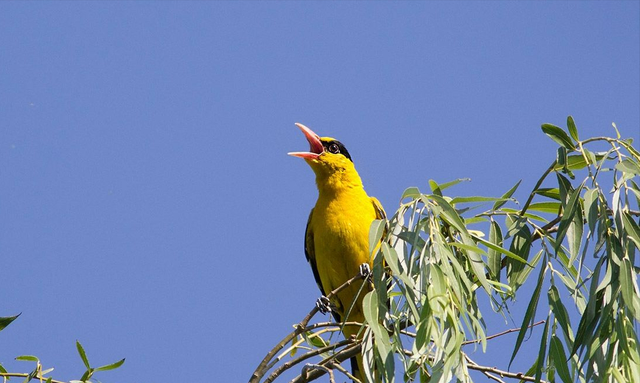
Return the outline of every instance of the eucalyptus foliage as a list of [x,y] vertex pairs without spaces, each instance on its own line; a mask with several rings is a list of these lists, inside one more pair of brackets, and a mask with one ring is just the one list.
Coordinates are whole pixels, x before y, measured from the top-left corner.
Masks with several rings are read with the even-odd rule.
[[[520,181],[500,197],[450,197],[444,192],[464,179],[441,184],[430,181],[430,191],[426,192],[412,186],[403,193],[398,211],[388,221],[373,221],[370,236],[371,250],[374,261],[372,281],[375,288],[364,297],[365,323],[358,339],[343,341],[337,335],[341,324],[321,323],[315,327],[307,325],[313,311],[267,355],[249,382],[259,382],[269,369],[275,368],[265,381],[273,381],[285,370],[296,367],[302,372],[294,381],[308,381],[328,373],[334,382],[336,373],[346,373],[340,362],[361,351],[369,368],[365,373],[367,381],[472,382],[471,369],[495,380],[578,382],[640,382],[640,352],[637,330],[640,313],[640,293],[637,283],[639,269],[635,251],[640,250],[639,200],[640,154],[629,139],[622,139],[614,123],[615,137],[596,137],[580,139],[573,117],[568,117],[566,131],[552,124],[542,124],[542,131],[559,145],[555,157],[522,204],[514,199]],[[470,345],[480,345],[484,352],[493,350],[482,314],[488,312],[500,312],[506,318],[520,324],[508,360],[497,358],[490,367],[477,364],[468,356]],[[540,339],[536,358],[527,372],[515,373],[508,370],[527,336],[533,330]],[[509,309],[516,297],[528,305],[523,317],[513,318]],[[301,369],[301,363],[308,363],[314,356],[317,362]],[[287,356],[293,358],[276,368]],[[503,349],[491,355],[505,355]]]
[[[472,382],[469,372],[471,362],[464,350],[465,342],[479,340],[484,351],[490,348],[478,299],[481,294],[488,297],[494,310],[501,311],[520,293],[530,300],[510,357],[509,365],[520,350],[526,334],[538,315],[545,319],[537,359],[526,374],[537,380],[572,382],[640,382],[640,348],[638,344],[637,324],[640,317],[640,294],[637,283],[638,269],[636,250],[640,248],[640,228],[638,221],[640,154],[629,140],[608,137],[597,137],[580,140],[573,118],[567,120],[568,132],[550,124],[542,125],[542,131],[559,144],[556,157],[521,207],[512,197],[519,183],[499,198],[473,197],[448,197],[442,192],[459,181],[440,185],[430,180],[431,192],[425,193],[413,187],[405,190],[399,210],[388,222],[389,233],[375,259],[379,269],[385,263],[391,271],[392,286],[387,290],[385,273],[374,273],[376,289],[364,299],[368,325],[364,333],[364,353],[370,366],[388,382],[397,381],[395,363],[401,363],[405,373],[403,380]],[[380,221],[372,229],[372,242],[382,237]],[[533,291],[519,291],[530,277],[535,279]],[[473,214],[478,204],[493,202],[491,209]],[[408,333],[405,328],[408,324],[416,332]],[[605,147],[600,152],[590,147]],[[374,381],[371,372],[367,379]]]

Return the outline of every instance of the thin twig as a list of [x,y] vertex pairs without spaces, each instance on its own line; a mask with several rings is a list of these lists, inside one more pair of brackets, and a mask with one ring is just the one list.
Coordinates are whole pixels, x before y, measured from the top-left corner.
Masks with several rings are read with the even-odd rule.
[[[320,309],[316,306],[305,317],[301,322],[297,324],[295,330],[286,336],[270,351],[267,354],[260,363],[249,380],[249,383],[258,383],[268,370],[271,359],[293,339],[304,332],[307,327],[308,323],[311,319]],[[364,278],[359,274],[347,280],[347,281],[327,295],[327,298],[330,299],[343,290],[348,287],[356,281]],[[315,369],[312,373],[316,371]]]
[[309,373],[309,371],[319,370],[324,371],[324,372],[329,374],[329,379],[330,383],[335,383],[335,379],[332,370],[322,365],[316,364],[308,364],[306,365],[305,365],[302,371],[303,376],[306,378],[306,377]]
[[290,361],[284,363],[275,370],[265,379],[264,383],[271,383],[280,375],[285,371],[303,361],[314,356],[330,351],[334,350],[343,346],[346,346],[354,343],[354,341],[350,339],[347,339],[334,344],[331,344],[327,346],[312,350]]
[[354,382],[356,383],[360,383],[360,380],[354,376],[340,364],[338,363],[330,363],[329,366],[330,368],[334,368],[338,370]]
[[[522,381],[528,381],[535,382],[537,378],[529,376],[522,373],[513,373],[506,371],[500,370],[494,367],[481,366],[474,362],[468,355],[464,354],[464,356],[467,361],[468,365],[468,369],[479,371],[485,373],[491,373],[496,374],[504,378],[504,377],[518,379]],[[540,379],[539,383],[547,383],[549,382]]]
[[[346,348],[326,359],[320,362],[319,364],[324,365],[328,365],[342,362],[355,356],[361,352],[361,345],[360,341],[356,340],[354,345]],[[291,383],[303,383],[311,381],[317,379],[322,376],[326,373],[325,371],[316,369],[308,373],[306,377],[299,375],[292,380],[291,379]]]
[[[4,381],[5,381],[9,380],[7,379],[13,377],[21,378],[25,378],[29,377],[30,374],[26,373],[0,373],[0,376],[3,377]],[[49,378],[39,375],[38,375],[32,378],[36,379],[45,380]],[[60,381],[52,379],[51,382],[54,383],[68,383],[66,382]]]
[[[486,337],[486,341],[487,340],[493,339],[510,333],[516,332],[521,330],[521,328],[512,328],[499,333],[494,334]],[[462,345],[466,345],[476,343],[480,343],[481,341],[480,339],[476,339],[474,340],[466,341],[462,343]],[[541,320],[528,326],[527,328],[532,328],[541,324],[543,324],[547,321],[543,320]]]

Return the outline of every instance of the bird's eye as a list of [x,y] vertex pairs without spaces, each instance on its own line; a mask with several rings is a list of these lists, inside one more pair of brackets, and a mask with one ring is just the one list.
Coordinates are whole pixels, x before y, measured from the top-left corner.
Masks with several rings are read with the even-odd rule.
[[333,153],[334,154],[338,154],[340,151],[339,146],[337,144],[333,143],[328,148],[329,152]]

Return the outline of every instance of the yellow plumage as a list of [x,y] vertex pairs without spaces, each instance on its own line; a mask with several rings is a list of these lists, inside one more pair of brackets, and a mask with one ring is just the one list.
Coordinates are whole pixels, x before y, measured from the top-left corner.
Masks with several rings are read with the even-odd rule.
[[[301,124],[297,124],[306,136],[311,146],[310,152],[295,152],[290,155],[304,158],[314,171],[319,194],[316,204],[312,210],[308,220],[305,238],[305,252],[321,292],[325,296],[359,273],[360,267],[364,262],[373,267],[369,251],[369,229],[373,220],[384,218],[384,212],[378,200],[367,195],[349,154],[345,147],[338,141],[329,137],[320,137]],[[331,301],[334,317],[339,321],[350,321],[363,322],[362,299],[370,287],[366,286],[361,292],[361,284],[356,283],[338,293]],[[357,333],[358,328],[354,326],[345,326],[343,332],[346,338]],[[362,360],[360,356],[354,369],[362,369]],[[353,371],[359,379],[363,376]]]

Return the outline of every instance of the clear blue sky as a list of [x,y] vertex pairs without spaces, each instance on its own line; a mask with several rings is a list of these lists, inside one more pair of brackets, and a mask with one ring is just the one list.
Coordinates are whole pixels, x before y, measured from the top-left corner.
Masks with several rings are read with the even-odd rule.
[[[62,379],[78,379],[83,369],[73,343],[79,338],[94,365],[128,358],[122,369],[96,376],[104,382],[168,382],[208,380],[214,374],[219,382],[245,382],[261,358],[310,309],[319,294],[302,250],[304,225],[317,195],[312,172],[304,162],[285,153],[309,147],[293,122],[301,122],[323,135],[338,137],[348,148],[368,190],[392,213],[404,188],[414,185],[426,190],[428,178],[443,182],[467,176],[474,180],[454,192],[496,196],[523,178],[523,191],[531,187],[555,155],[556,145],[539,131],[542,122],[564,125],[568,113],[575,117],[581,136],[613,134],[614,120],[624,136],[640,137],[640,2],[372,2],[1,2],[0,7],[0,317],[22,312],[20,319],[0,334],[0,361],[10,370],[26,371],[32,366],[11,360],[19,354],[35,354]],[[489,322],[501,324],[500,316],[487,314]]]

